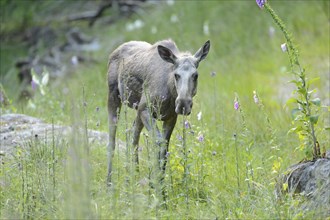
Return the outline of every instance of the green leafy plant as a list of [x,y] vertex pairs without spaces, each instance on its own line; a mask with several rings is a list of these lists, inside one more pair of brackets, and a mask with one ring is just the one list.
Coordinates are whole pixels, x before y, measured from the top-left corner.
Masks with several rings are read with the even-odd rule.
[[37,90],[35,89],[38,88],[40,92],[40,94],[44,96],[46,93],[46,87],[49,81],[49,75],[48,71],[44,68],[44,70],[41,77],[40,78],[34,70],[35,69],[31,69],[31,74],[32,78],[31,85],[33,90]]
[[319,98],[313,98],[313,93],[316,91],[310,89],[311,84],[318,79],[307,79],[305,70],[300,63],[298,50],[293,42],[291,34],[288,31],[284,23],[271,7],[269,3],[265,0],[255,0],[260,8],[265,8],[266,10],[271,16],[276,24],[282,32],[287,43],[282,44],[281,47],[282,51],[288,54],[292,74],[294,75],[295,79],[291,81],[296,87],[294,91],[294,96],[287,101],[287,104],[296,104],[296,108],[292,109],[293,123],[293,127],[289,131],[289,133],[294,132],[298,134],[301,144],[299,148],[300,149],[305,151],[307,159],[309,159],[311,148],[312,150],[312,159],[314,160],[321,157],[320,149],[315,130],[315,127],[318,121],[319,117],[318,113],[321,106],[321,102]]
[[[45,98],[46,94],[48,94],[48,87],[47,87],[49,80],[49,72],[44,68],[43,72],[42,73],[40,77],[37,73],[36,73],[34,69],[31,69],[31,78],[32,76],[31,85],[31,89],[36,93],[40,93],[42,99],[48,100],[49,96]],[[29,99],[28,103],[28,107],[34,109],[36,109],[36,101],[31,99]]]

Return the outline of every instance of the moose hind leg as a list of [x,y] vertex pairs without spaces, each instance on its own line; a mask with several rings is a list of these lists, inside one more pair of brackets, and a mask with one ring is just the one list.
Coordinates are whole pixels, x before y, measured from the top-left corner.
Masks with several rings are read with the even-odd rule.
[[139,163],[138,148],[140,136],[140,134],[144,126],[139,115],[140,114],[138,114],[134,122],[133,135],[133,143],[135,158],[136,166],[136,170],[139,171]]
[[111,185],[112,168],[115,149],[116,132],[121,106],[121,101],[119,97],[119,94],[118,87],[109,85],[108,104],[108,123],[109,127],[108,158],[108,165],[107,182],[107,186]]

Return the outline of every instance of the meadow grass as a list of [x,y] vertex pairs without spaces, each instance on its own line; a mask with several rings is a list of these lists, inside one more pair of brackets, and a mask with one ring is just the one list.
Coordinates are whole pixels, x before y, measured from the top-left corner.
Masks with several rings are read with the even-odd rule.
[[[65,219],[153,219],[157,218],[176,219],[231,219],[308,218],[315,217],[312,211],[305,213],[296,210],[300,199],[289,197],[278,202],[274,193],[277,178],[288,166],[303,159],[305,153],[295,150],[300,142],[294,134],[286,135],[291,125],[290,109],[284,107],[285,100],[278,96],[292,92],[286,82],[291,79],[288,73],[289,64],[285,55],[279,48],[284,39],[273,23],[270,17],[260,11],[253,1],[177,1],[172,7],[165,4],[153,5],[130,18],[106,27],[98,24],[89,31],[97,36],[105,49],[89,54],[99,63],[79,65],[67,79],[47,88],[46,96],[36,94],[32,101],[37,108],[31,108],[15,101],[17,87],[10,86],[14,79],[1,73],[1,82],[14,104],[8,109],[1,109],[2,113],[13,111],[39,117],[51,123],[73,125],[73,134],[68,137],[56,137],[51,133],[52,141],[41,142],[36,139],[27,140],[12,157],[5,157],[1,166],[0,218]],[[111,188],[106,187],[107,157],[106,146],[88,143],[86,136],[79,128],[107,131],[106,97],[107,93],[106,75],[108,55],[119,43],[130,40],[143,40],[151,42],[170,37],[175,41],[180,49],[196,51],[207,39],[211,39],[211,49],[206,61],[201,62],[198,93],[194,100],[194,109],[189,117],[179,117],[171,139],[164,185],[157,184],[157,151],[153,135],[143,130],[140,141],[140,173],[135,172],[130,131],[136,112],[123,106],[117,137],[125,142],[124,147],[117,144],[114,160],[113,184]],[[296,1],[292,2],[272,1],[272,5],[284,19],[299,45],[301,59],[313,77],[319,76],[321,80],[315,84],[321,99],[325,101],[329,100],[329,85],[325,83],[329,77],[329,35],[328,14],[323,9],[323,2]],[[329,114],[327,108],[321,116],[317,126],[317,133],[321,146],[329,146],[329,133],[323,129],[329,124]],[[140,18],[145,23],[142,28],[130,32],[126,30],[126,24]],[[165,187],[167,196],[165,206],[160,190]],[[255,103],[252,91],[257,91],[259,103]],[[233,104],[236,96],[240,106],[236,111]],[[206,25],[210,33],[203,31]],[[2,52],[1,60],[5,59]],[[201,117],[196,116],[201,112]]]

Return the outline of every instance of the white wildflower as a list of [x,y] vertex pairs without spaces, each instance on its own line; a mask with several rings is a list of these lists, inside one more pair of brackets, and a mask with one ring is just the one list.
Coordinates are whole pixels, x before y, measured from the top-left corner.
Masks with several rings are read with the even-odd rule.
[[202,117],[202,112],[199,112],[197,115],[197,120],[200,121]]

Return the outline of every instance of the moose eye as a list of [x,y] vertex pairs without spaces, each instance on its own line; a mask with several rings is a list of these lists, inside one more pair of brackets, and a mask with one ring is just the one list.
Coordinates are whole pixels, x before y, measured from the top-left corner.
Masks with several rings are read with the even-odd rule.
[[192,75],[193,81],[197,81],[198,77],[198,74],[194,74]]
[[180,75],[178,74],[174,74],[176,82],[177,81],[180,79]]

